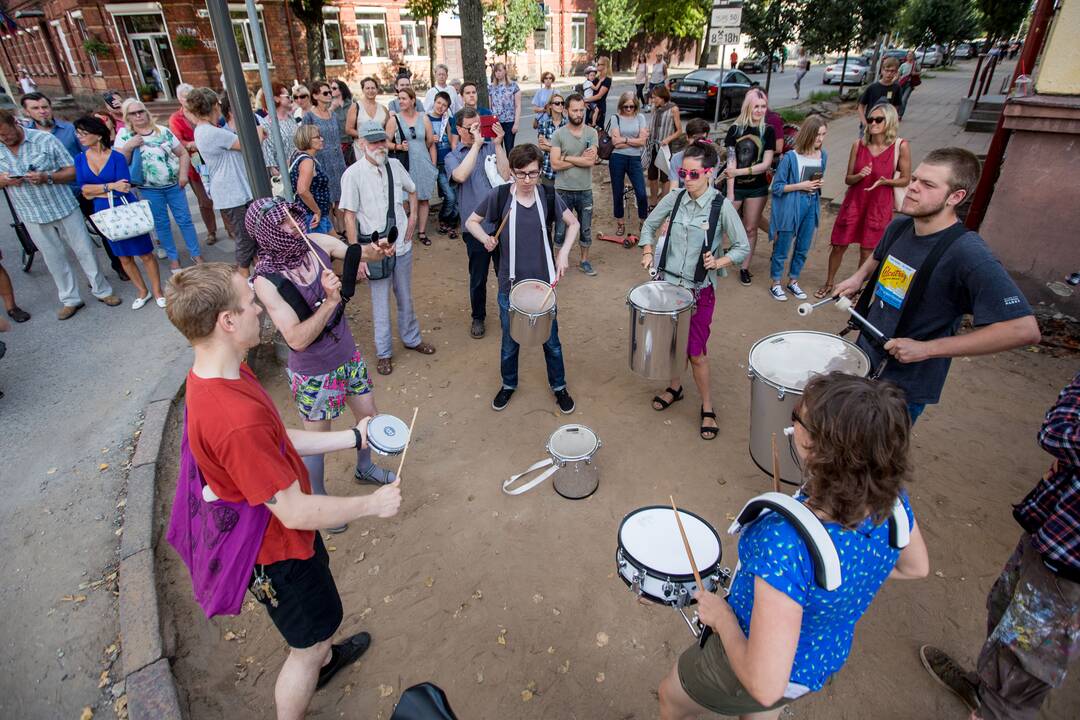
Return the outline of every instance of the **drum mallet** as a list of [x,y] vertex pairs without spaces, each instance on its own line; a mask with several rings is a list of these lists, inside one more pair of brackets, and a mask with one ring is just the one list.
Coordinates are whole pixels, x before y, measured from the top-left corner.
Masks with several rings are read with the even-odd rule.
[[834,297],[831,297],[824,299],[812,304],[808,302],[804,302],[797,306],[797,314],[804,317],[811,314],[814,309],[831,302],[835,302],[838,300],[838,296]]
[[409,436],[406,442],[406,444],[402,452],[402,455],[397,473],[397,480],[400,481],[403,467],[409,446],[410,446],[416,419],[418,411],[418,407],[416,407],[409,427]]
[[864,317],[854,309],[853,304],[849,298],[845,297],[839,297],[836,301],[836,305],[838,309],[847,311],[858,324],[872,335],[883,345],[890,341],[888,337],[872,324]]

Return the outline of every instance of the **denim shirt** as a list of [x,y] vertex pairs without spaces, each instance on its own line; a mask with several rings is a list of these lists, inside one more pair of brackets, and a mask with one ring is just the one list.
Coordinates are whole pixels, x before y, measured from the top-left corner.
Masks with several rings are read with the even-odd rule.
[[[772,201],[770,215],[769,238],[775,240],[777,231],[791,232],[796,228],[799,203],[798,191],[792,192],[785,192],[786,185],[800,183],[798,161],[795,151],[790,151],[783,154],[771,185]],[[818,225],[820,214],[820,194],[815,191],[811,209],[814,227]],[[827,166],[827,153],[822,147],[821,154],[821,170],[823,177]]]

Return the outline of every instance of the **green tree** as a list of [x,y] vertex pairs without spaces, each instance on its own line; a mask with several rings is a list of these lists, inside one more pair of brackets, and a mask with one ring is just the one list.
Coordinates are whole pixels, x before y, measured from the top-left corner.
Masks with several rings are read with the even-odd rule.
[[977,5],[982,17],[981,24],[989,39],[1001,39],[1008,38],[1014,35],[1029,12],[1032,5],[1031,0],[977,0]]
[[481,107],[489,105],[486,77],[486,55],[484,33],[484,8],[482,0],[459,0],[458,4],[461,32],[462,63],[465,80],[476,82],[478,86],[478,102]]
[[[768,57],[781,54],[781,48],[796,38],[796,22],[804,11],[805,6],[802,0],[747,0],[743,5],[741,32],[748,36],[750,50]],[[772,64],[768,64],[765,90],[768,94],[771,84]]]
[[454,0],[408,0],[407,6],[413,17],[424,17],[427,21],[428,47],[430,82],[433,86],[435,81],[434,71],[437,54],[438,28],[440,14],[454,7]]
[[325,53],[323,39],[323,0],[288,0],[290,11],[305,25],[306,49],[309,81],[325,77]]
[[701,37],[708,22],[712,0],[688,0],[684,2],[674,2],[670,0],[637,0],[638,13],[642,26],[651,33],[672,35],[678,38]]
[[624,49],[641,27],[636,0],[596,0],[596,11],[597,35],[596,44],[599,49],[612,54]]
[[894,22],[897,11],[903,9],[893,0],[818,0],[803,14],[798,33],[804,48],[812,54],[843,54],[840,90],[842,95],[849,51],[870,43],[887,31]]
[[899,31],[902,37],[913,45],[941,44],[951,46],[976,34],[978,25],[975,7],[971,0],[910,0],[900,17]]
[[544,27],[544,18],[539,3],[534,0],[490,0],[486,6],[483,21],[483,29],[488,49],[497,55],[505,56],[512,53],[525,51],[527,39],[532,36],[536,29]]

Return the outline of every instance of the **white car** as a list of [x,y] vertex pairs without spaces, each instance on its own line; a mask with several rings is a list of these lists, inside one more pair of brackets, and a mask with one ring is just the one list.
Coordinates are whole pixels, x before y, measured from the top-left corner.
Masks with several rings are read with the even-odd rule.
[[870,69],[860,59],[849,57],[847,61],[846,73],[844,69],[843,57],[828,66],[824,69],[823,84],[840,84],[841,73],[844,72],[844,85],[860,85],[864,83],[869,75]]
[[943,55],[935,46],[923,48],[918,48],[915,50],[916,58],[922,68],[932,68],[941,65],[943,61]]

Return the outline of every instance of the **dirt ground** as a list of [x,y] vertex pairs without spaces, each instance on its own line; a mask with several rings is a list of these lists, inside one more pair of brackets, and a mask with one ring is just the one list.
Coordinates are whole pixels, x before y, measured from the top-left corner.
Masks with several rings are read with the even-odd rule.
[[[661,415],[648,402],[663,385],[633,375],[627,368],[627,290],[645,279],[635,250],[595,241],[592,258],[600,276],[591,278],[572,269],[558,291],[560,328],[570,388],[578,407],[570,419],[560,416],[546,384],[540,350],[522,352],[520,387],[506,411],[496,415],[489,405],[499,386],[499,330],[492,278],[487,337],[470,339],[465,252],[460,242],[433,235],[433,247],[416,246],[414,295],[424,336],[440,350],[431,357],[406,352],[395,339],[395,372],[376,379],[378,408],[406,419],[420,407],[405,473],[402,512],[391,520],[360,520],[326,542],[346,611],[341,633],[372,632],[373,647],[359,663],[314,697],[310,717],[388,718],[402,689],[427,680],[444,687],[459,718],[655,718],[657,684],[692,638],[675,610],[639,605],[615,573],[616,534],[622,516],[638,507],[666,502],[669,494],[722,531],[746,500],[772,486],[748,456],[750,383],[746,374],[748,348],[766,334],[789,329],[838,330],[843,318],[826,311],[800,320],[793,302],[779,304],[767,296],[768,244],[763,235],[750,288],[729,277],[718,296],[710,350],[714,397],[722,431],[713,443],[699,440],[697,391]],[[929,546],[933,573],[924,581],[887,584],[861,622],[849,662],[826,689],[791,706],[785,718],[967,718],[961,703],[929,679],[918,662],[917,646],[932,641],[972,665],[985,633],[984,597],[1020,533],[1009,511],[1050,464],[1034,439],[1044,413],[1076,370],[1076,359],[1023,349],[987,358],[956,359],[940,405],[930,407],[914,429],[913,505]],[[158,547],[167,627],[178,634],[174,668],[193,719],[234,716],[273,717],[273,683],[287,650],[262,609],[249,602],[240,616],[207,621],[192,601],[188,576],[163,540]],[[568,421],[586,424],[601,437],[599,491],[584,501],[563,500],[548,483],[521,497],[501,493],[501,481],[541,458],[550,432]],[[1047,702],[1041,717],[1057,720],[1078,717],[1080,681],[1076,672]],[[369,359],[374,354],[368,298],[361,288],[349,311],[355,336]],[[351,482],[351,452],[327,459],[328,488],[337,495],[368,492]],[[832,216],[827,212],[802,280],[815,289],[823,278]],[[289,426],[300,426],[279,367],[262,375]],[[597,177],[595,228],[611,232],[609,187]],[[171,504],[176,467],[163,468],[162,518]],[[724,565],[735,565],[735,541],[724,535]]]

